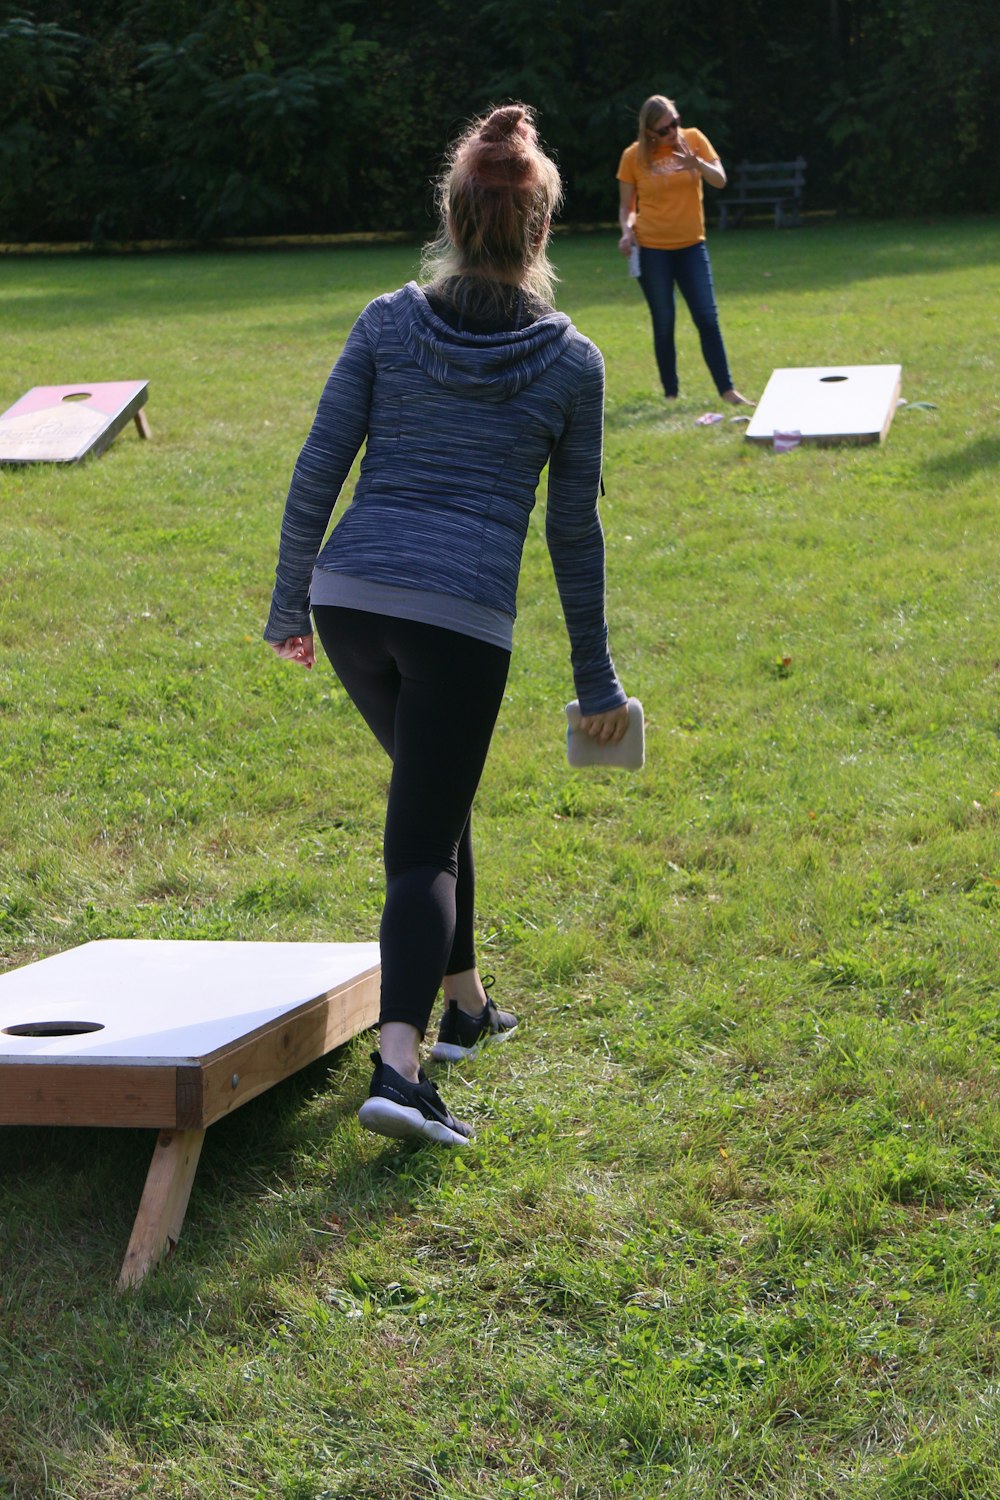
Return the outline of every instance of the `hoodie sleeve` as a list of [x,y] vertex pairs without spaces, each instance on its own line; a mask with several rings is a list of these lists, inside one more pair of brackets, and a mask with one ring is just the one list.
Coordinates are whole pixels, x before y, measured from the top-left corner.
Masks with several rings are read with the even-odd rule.
[[381,302],[374,302],[367,307],[355,324],[329,376],[309,434],[297,460],[286,501],[280,534],[279,553],[269,616],[263,639],[276,642],[312,632],[309,595],[312,571],[339,494],[367,434],[375,370],[375,355],[382,319]]
[[604,394],[604,362],[599,350],[589,342],[576,400],[560,439],[550,456],[546,516],[546,537],[570,640],[572,669],[577,696],[584,714],[603,712],[627,702],[609,652],[605,605],[605,547],[597,500],[601,480]]

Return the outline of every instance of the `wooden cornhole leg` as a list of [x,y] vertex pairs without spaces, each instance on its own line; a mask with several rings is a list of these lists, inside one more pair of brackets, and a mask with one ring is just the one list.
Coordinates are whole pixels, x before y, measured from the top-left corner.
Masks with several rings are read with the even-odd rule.
[[118,1282],[119,1290],[137,1286],[164,1255],[170,1253],[178,1241],[205,1135],[205,1129],[167,1130],[159,1134]]
[[151,431],[147,416],[141,408],[134,413],[134,422],[140,438],[145,439],[151,438]]

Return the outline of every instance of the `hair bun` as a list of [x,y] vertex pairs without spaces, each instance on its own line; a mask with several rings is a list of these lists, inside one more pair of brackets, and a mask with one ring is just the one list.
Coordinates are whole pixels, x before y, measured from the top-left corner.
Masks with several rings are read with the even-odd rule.
[[518,104],[513,104],[494,109],[483,122],[479,133],[481,142],[491,144],[499,144],[511,141],[516,137],[520,137],[521,141],[533,141],[536,135],[532,122],[531,114],[525,106]]

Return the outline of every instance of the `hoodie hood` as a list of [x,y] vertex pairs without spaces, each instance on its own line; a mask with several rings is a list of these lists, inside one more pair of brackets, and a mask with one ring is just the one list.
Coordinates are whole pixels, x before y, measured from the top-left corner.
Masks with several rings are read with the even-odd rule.
[[483,335],[454,330],[435,314],[419,286],[412,281],[390,297],[390,309],[399,337],[410,356],[425,374],[448,391],[495,402],[505,401],[531,385],[571,346],[574,328],[566,314],[552,311],[517,331]]

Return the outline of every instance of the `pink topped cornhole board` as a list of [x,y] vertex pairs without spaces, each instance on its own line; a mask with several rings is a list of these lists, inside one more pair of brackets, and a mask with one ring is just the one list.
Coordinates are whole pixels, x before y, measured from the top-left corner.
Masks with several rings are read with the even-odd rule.
[[750,442],[773,443],[776,435],[793,435],[803,442],[823,445],[841,442],[861,444],[881,442],[886,437],[897,407],[901,384],[901,365],[780,368],[774,370],[757,405],[745,435]]
[[148,396],[148,381],[130,381],[34,387],[0,416],[0,464],[71,463],[103,453],[130,419],[134,420],[141,439],[150,437],[149,423],[142,409]]
[[95,941],[0,975],[0,1125],[151,1127],[160,1132],[118,1286],[136,1285],[178,1239],[206,1130],[214,1122],[377,1021],[381,962],[376,942],[325,943],[141,940]]

